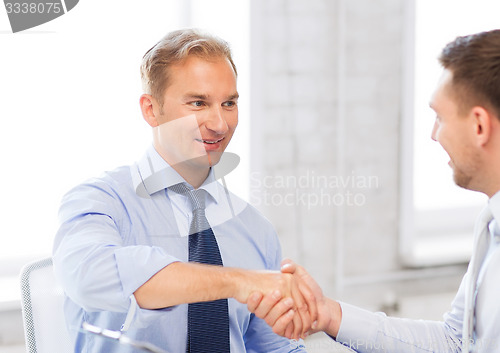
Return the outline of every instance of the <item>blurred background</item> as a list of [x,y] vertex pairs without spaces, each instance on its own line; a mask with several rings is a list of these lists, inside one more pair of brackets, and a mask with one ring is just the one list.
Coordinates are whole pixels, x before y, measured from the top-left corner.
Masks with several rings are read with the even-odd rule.
[[[123,164],[131,164],[143,154],[151,140],[150,128],[142,119],[138,104],[141,91],[139,68],[142,55],[167,32],[184,27],[203,28],[229,41],[239,73],[240,123],[228,149],[242,157],[239,167],[227,178],[228,187],[262,211],[275,226],[281,240],[284,255],[307,267],[328,296],[392,315],[437,320],[448,310],[470,257],[473,222],[486,200],[482,195],[458,189],[453,183],[446,153],[430,137],[434,116],[427,103],[441,72],[436,59],[442,47],[457,36],[497,28],[500,4],[492,0],[297,0],[177,0],[129,2],[110,0],[105,2],[85,0],[63,16],[41,26],[15,34],[11,33],[6,11],[0,10],[0,151],[3,164],[0,180],[3,190],[1,199],[0,294],[0,353],[24,352],[18,273],[24,263],[50,255],[53,237],[57,229],[57,210],[62,195],[77,183]],[[333,348],[321,333],[306,340],[309,352],[328,352]]]

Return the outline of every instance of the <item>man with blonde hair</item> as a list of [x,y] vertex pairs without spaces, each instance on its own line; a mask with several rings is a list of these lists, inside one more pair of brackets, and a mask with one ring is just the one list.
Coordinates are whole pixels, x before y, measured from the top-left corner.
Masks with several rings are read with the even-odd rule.
[[79,329],[84,321],[111,330],[121,330],[134,339],[151,343],[170,352],[303,352],[297,343],[276,335],[266,323],[249,312],[245,305],[250,292],[257,291],[277,295],[292,301],[297,312],[295,338],[315,320],[315,298],[303,281],[291,275],[269,270],[278,270],[281,259],[280,244],[271,224],[251,206],[231,193],[217,181],[227,167],[216,169],[224,160],[224,152],[235,130],[238,120],[238,93],[236,83],[237,72],[227,43],[215,37],[193,30],[180,30],[167,35],[145,54],[141,68],[144,93],[139,99],[143,118],[153,129],[153,144],[135,165],[122,167],[79,185],[64,196],[60,211],[61,225],[56,237],[53,254],[56,274],[67,295],[65,312],[77,352],[114,352],[119,350],[113,343],[85,335]]

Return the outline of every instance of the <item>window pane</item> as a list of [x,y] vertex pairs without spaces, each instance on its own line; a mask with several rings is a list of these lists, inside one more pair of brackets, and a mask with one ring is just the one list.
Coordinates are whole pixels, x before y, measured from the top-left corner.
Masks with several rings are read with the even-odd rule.
[[445,151],[435,142],[430,139],[431,131],[434,120],[434,113],[428,106],[429,100],[441,73],[441,68],[437,61],[437,57],[443,47],[457,36],[498,28],[500,24],[498,18],[500,7],[500,2],[488,0],[478,0],[474,1],[462,0],[416,0],[416,7],[415,89],[414,150],[414,201],[416,210],[425,210],[485,204],[485,195],[464,190],[456,186],[453,182],[451,168],[447,165],[449,158]]

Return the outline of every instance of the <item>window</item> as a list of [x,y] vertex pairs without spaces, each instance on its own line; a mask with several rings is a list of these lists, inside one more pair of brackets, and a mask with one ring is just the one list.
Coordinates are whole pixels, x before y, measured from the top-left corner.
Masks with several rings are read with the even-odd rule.
[[241,157],[240,166],[226,178],[230,188],[243,197],[247,194],[249,161],[247,144],[249,140],[248,104],[249,98],[249,2],[224,0],[177,0],[161,2],[148,0],[139,2],[109,1],[79,4],[67,15],[25,32],[11,34],[6,13],[0,10],[0,44],[2,50],[0,92],[3,101],[0,107],[0,147],[3,165],[1,177],[2,193],[2,245],[0,249],[0,263],[13,264],[21,257],[27,259],[49,255],[57,228],[57,212],[61,198],[69,189],[86,179],[121,165],[132,163],[140,157],[151,142],[150,128],[143,120],[138,104],[141,91],[139,68],[142,55],[164,35],[172,30],[184,27],[202,28],[229,41],[232,47],[239,73],[238,85],[240,93],[240,123],[234,138],[228,149]]
[[455,37],[498,28],[498,14],[500,3],[486,0],[471,1],[457,0],[437,0],[433,1],[408,1],[407,21],[408,27],[405,50],[407,69],[405,80],[406,98],[403,103],[404,114],[402,138],[403,144],[401,180],[402,180],[401,241],[400,247],[402,259],[405,264],[414,266],[447,264],[467,261],[470,256],[474,221],[487,199],[484,195],[461,189],[453,183],[452,172],[447,164],[449,157],[439,144],[430,139],[431,131],[434,121],[434,112],[428,107],[428,103],[442,70],[437,60],[442,48]]

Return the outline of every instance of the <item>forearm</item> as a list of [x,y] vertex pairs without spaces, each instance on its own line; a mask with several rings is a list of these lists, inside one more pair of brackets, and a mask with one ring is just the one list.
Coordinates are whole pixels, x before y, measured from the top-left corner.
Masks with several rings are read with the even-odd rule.
[[140,307],[147,309],[155,309],[173,306],[184,303],[188,303],[208,301],[231,297],[235,296],[234,285],[238,276],[238,270],[216,266],[212,266],[190,263],[175,262],[165,267],[158,272],[134,292],[137,301]]
[[346,304],[341,304],[343,313],[342,322],[336,338],[337,341],[361,353],[376,352],[404,352],[408,351],[415,352],[459,352],[459,342],[456,336],[451,335],[444,322],[404,319],[389,317],[382,313],[374,313]]
[[287,292],[284,276],[278,272],[268,271],[251,271],[242,269],[207,265],[192,263],[174,262],[159,271],[133,293],[140,307],[147,309],[155,309],[173,306],[178,304],[209,301],[227,298],[234,298],[240,302],[245,304],[250,292],[257,290],[268,293],[277,289]]

